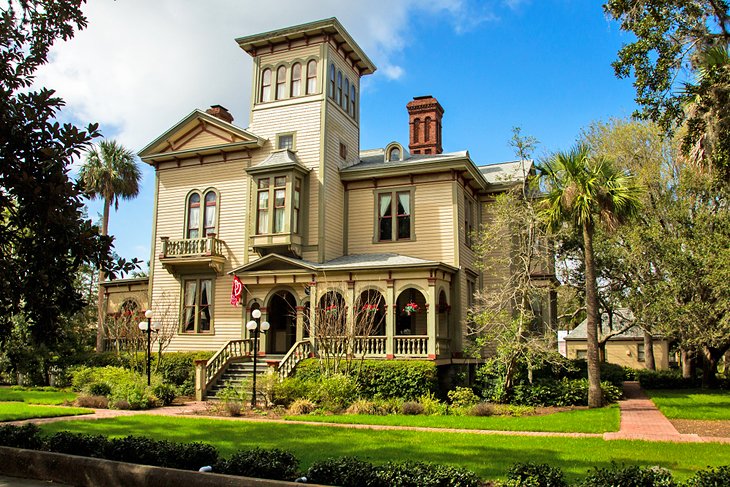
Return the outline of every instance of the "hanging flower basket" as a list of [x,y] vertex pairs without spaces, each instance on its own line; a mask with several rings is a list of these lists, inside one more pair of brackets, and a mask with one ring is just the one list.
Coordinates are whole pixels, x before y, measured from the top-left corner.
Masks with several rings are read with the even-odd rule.
[[420,311],[420,307],[417,303],[413,302],[409,302],[404,306],[403,311],[404,313],[409,316],[414,313],[416,313]]
[[361,309],[364,313],[369,314],[377,312],[378,308],[379,307],[375,304],[364,304],[361,308]]
[[339,309],[338,309],[337,305],[333,304],[324,308],[324,311],[325,315],[329,316],[333,316],[338,314]]

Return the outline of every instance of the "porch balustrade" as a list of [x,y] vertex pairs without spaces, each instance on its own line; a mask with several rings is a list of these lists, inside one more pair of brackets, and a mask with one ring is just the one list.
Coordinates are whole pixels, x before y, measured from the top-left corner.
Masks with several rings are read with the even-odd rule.
[[356,338],[354,345],[354,353],[357,355],[365,354],[367,356],[386,356],[386,343],[387,337],[383,336],[361,336]]
[[398,336],[394,337],[394,355],[397,357],[401,357],[405,356],[410,357],[428,357],[428,343],[429,337],[426,335],[410,335],[406,336]]

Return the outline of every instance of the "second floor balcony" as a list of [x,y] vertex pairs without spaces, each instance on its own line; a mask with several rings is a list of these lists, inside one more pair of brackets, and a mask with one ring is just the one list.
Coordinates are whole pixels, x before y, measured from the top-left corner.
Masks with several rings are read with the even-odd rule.
[[225,243],[214,234],[210,234],[205,238],[172,239],[165,237],[161,237],[161,251],[159,255],[160,263],[170,272],[175,275],[212,269],[219,275],[223,273],[223,267],[226,260],[224,253]]

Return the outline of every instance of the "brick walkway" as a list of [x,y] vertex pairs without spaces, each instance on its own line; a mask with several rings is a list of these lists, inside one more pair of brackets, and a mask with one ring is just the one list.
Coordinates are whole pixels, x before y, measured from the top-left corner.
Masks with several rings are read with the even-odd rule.
[[602,438],[606,440],[632,440],[653,441],[730,443],[730,438],[702,437],[695,434],[680,434],[667,418],[660,412],[636,382],[624,382],[624,400],[619,401],[621,416],[620,431],[600,434],[487,430],[476,430],[378,425],[329,423],[292,421],[280,419],[211,416],[205,415],[208,402],[190,402],[183,405],[140,411],[97,409],[94,414],[48,418],[33,419],[3,423],[19,425],[30,423],[40,424],[68,420],[93,420],[141,414],[213,419],[228,421],[266,422],[359,429],[384,430],[405,430],[431,432],[464,433],[491,435],[539,436],[586,438],[587,437]]

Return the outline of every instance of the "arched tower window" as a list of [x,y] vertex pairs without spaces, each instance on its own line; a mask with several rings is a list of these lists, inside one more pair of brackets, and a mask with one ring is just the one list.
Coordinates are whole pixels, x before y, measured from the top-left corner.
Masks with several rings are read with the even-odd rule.
[[189,196],[187,208],[188,207],[187,225],[186,238],[191,239],[199,238],[200,220],[200,193],[193,193]]
[[338,105],[342,105],[342,99],[343,79],[342,72],[338,70],[337,75],[337,87],[336,96],[335,100]]
[[302,69],[300,63],[296,63],[292,65],[291,82],[291,97],[296,97],[301,95],[301,85]]
[[425,120],[424,135],[424,139],[426,142],[430,141],[431,120],[431,118],[426,116]]
[[262,74],[261,89],[260,101],[266,102],[271,100],[271,70],[267,68],[267,69],[263,70]]
[[329,96],[334,99],[335,95],[335,68],[334,64],[330,64],[329,75]]
[[202,236],[205,237],[209,234],[216,232],[216,216],[217,196],[215,192],[211,190],[205,194],[205,202],[203,226],[204,231]]
[[286,73],[286,69],[284,66],[280,66],[277,70],[276,81],[276,95],[275,93],[276,100],[280,100],[285,98]]
[[306,94],[312,94],[316,92],[317,78],[317,60],[310,60],[307,64],[307,75]]
[[349,79],[345,78],[345,83],[344,87],[342,108],[346,111],[350,110],[349,109],[349,101],[350,97],[349,96],[350,88]]
[[420,119],[416,118],[414,121],[413,128],[413,140],[414,142],[418,142],[420,138],[420,127],[421,123]]
[[351,86],[350,91],[350,115],[354,118],[356,118],[356,91],[354,82]]

